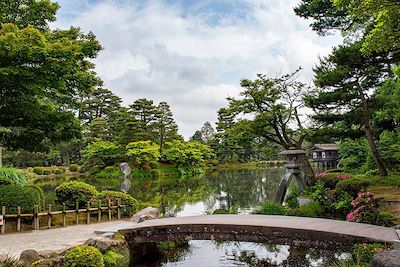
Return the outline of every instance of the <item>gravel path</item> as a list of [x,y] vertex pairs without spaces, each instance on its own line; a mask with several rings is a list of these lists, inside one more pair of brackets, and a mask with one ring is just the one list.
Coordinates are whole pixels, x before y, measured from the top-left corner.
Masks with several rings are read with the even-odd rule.
[[6,234],[0,235],[0,254],[7,254],[13,257],[19,257],[22,251],[29,249],[33,249],[37,251],[54,250],[64,250],[74,246],[82,244],[87,240],[98,235],[94,231],[100,231],[105,228],[111,228],[121,224],[121,221],[116,221],[112,222],[107,222],[95,224],[70,226],[63,228],[55,228],[47,230],[38,230],[30,232],[25,232]]

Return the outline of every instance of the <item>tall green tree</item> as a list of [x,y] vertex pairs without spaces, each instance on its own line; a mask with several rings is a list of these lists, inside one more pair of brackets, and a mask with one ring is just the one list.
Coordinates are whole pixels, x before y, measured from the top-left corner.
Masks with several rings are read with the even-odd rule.
[[99,139],[104,140],[111,140],[108,128],[108,124],[106,120],[101,117],[99,117],[92,120],[85,134],[87,142],[90,143],[94,141]]
[[0,24],[7,23],[12,23],[20,28],[24,28],[30,25],[36,28],[41,29],[49,29],[48,23],[56,20],[56,13],[59,8],[59,4],[49,1],[51,0],[2,0],[0,3]]
[[3,145],[11,149],[23,148],[29,150],[42,150],[48,148],[46,144],[70,140],[79,137],[81,132],[80,125],[73,112],[78,106],[76,99],[82,93],[89,92],[95,86],[101,83],[93,70],[95,66],[89,60],[95,58],[101,47],[92,33],[84,34],[77,28],[72,28],[65,30],[50,30],[47,23],[54,20],[58,5],[49,1],[41,0],[7,0],[0,2],[0,126],[8,129],[11,133],[4,138]]
[[346,35],[356,33],[366,34],[363,37],[362,52],[369,54],[373,52],[400,52],[400,47],[399,43],[400,35],[400,26],[399,22],[400,14],[400,2],[395,0],[332,0],[337,10],[348,13],[349,19],[353,22],[352,26],[342,32]]
[[[306,88],[305,84],[296,80],[298,71],[291,74],[285,75],[275,78],[270,78],[265,75],[259,74],[255,80],[244,79],[240,82],[242,87],[241,98],[235,99],[229,97],[229,108],[239,117],[245,115],[253,117],[252,127],[255,134],[269,142],[276,144],[286,149],[293,147],[301,149],[304,141],[309,133],[303,125],[303,120],[298,111],[303,106],[302,97]],[[310,179],[315,175],[306,156],[302,156],[303,167],[307,177]]]
[[203,142],[202,138],[202,134],[200,130],[197,130],[190,138],[191,141],[194,141],[202,143]]
[[178,127],[173,117],[173,113],[170,109],[170,106],[165,102],[160,102],[157,107],[158,113],[158,118],[155,127],[155,131],[157,134],[157,140],[160,146],[160,152],[161,154],[166,142],[178,139],[182,139],[182,137],[178,135]]
[[114,114],[118,112],[121,107],[121,98],[117,96],[109,90],[104,88],[95,88],[93,91],[86,95],[81,103],[81,106],[79,110],[79,118],[86,123],[89,124],[96,118],[103,118],[109,121],[114,117]]
[[209,123],[208,121],[204,123],[200,130],[201,134],[201,138],[204,143],[208,145],[210,143],[214,136],[215,131],[210,122]]
[[340,30],[344,29],[349,28],[352,23],[347,11],[342,9],[336,9],[332,1],[333,0],[301,0],[299,4],[294,8],[295,14],[303,18],[312,20],[310,27],[319,34],[323,36],[328,34],[334,30]]
[[137,124],[137,130],[135,134],[135,140],[155,140],[155,128],[156,124],[159,119],[160,115],[159,111],[152,100],[147,99],[143,98],[137,100],[131,105],[129,107],[129,111],[131,115]]
[[306,99],[308,106],[312,108],[317,112],[314,118],[318,121],[322,122],[325,126],[338,127],[342,134],[354,130],[363,130],[376,165],[379,170],[381,176],[387,176],[387,171],[385,165],[377,149],[373,126],[371,122],[373,111],[373,102],[370,96],[383,81],[388,72],[386,64],[382,63],[381,54],[374,57],[361,54],[360,49],[362,44],[359,42],[354,44],[344,45],[335,48],[331,55],[321,60],[318,66],[314,68],[315,76],[314,82],[317,87],[314,93],[309,95]]

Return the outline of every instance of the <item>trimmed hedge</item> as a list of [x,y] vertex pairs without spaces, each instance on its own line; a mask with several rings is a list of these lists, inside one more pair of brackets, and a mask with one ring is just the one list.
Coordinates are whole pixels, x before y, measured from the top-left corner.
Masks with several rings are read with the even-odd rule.
[[37,205],[41,206],[43,202],[43,191],[39,187],[35,186],[26,186],[4,185],[0,185],[0,206],[7,206],[7,212],[16,212],[19,205],[21,208],[21,212],[26,213],[30,213],[34,210],[34,206]]
[[130,215],[134,214],[137,210],[138,206],[138,201],[130,195],[125,193],[116,191],[107,190],[105,191],[100,191],[98,195],[98,199],[102,201],[104,203],[108,203],[109,198],[112,204],[113,205],[117,205],[117,199],[120,198],[121,200],[121,204],[125,206],[121,209],[121,214],[124,215]]
[[87,201],[91,201],[97,197],[98,193],[95,187],[86,183],[77,181],[70,181],[68,182],[64,182],[56,188],[55,193],[56,193],[57,201],[59,204],[65,203],[68,208],[76,208],[76,203],[77,201],[80,207],[85,207],[87,202]]
[[253,212],[254,214],[271,215],[286,215],[287,213],[287,208],[278,203],[272,202],[267,202],[263,204],[263,206]]
[[309,217],[320,217],[324,215],[325,214],[325,210],[323,206],[318,202],[316,201],[314,201],[294,209],[290,209],[288,212],[288,216]]
[[69,170],[72,172],[78,172],[80,168],[78,164],[70,164],[69,166]]
[[103,256],[100,251],[96,248],[92,246],[82,245],[83,246],[78,246],[73,248],[66,253],[64,258],[64,262],[63,266],[66,267],[104,267],[104,263]]
[[44,175],[45,169],[44,167],[34,167],[33,170],[33,172],[39,175]]
[[339,192],[346,192],[352,196],[353,198],[357,197],[358,193],[365,191],[366,191],[367,187],[371,185],[371,184],[372,183],[367,180],[365,180],[357,178],[353,178],[345,180],[339,182],[336,186],[336,191]]

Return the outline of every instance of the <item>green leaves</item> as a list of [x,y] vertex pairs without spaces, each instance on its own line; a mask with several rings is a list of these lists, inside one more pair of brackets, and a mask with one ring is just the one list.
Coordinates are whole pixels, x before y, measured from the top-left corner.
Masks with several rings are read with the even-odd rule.
[[159,157],[160,157],[159,146],[155,144],[151,141],[139,141],[137,142],[132,142],[127,145],[126,150],[127,150],[126,154],[127,156],[132,158],[136,163],[142,166],[143,164],[148,163],[151,161],[158,161]]
[[178,165],[197,165],[203,162],[208,159],[212,158],[213,154],[212,149],[205,145],[195,141],[186,142],[179,140],[175,140],[171,142],[167,142],[163,151],[162,158],[167,161],[176,163]]
[[105,141],[101,140],[97,140],[86,147],[82,152],[85,163],[90,163],[94,164],[95,163],[108,166],[112,165],[120,159],[124,157],[124,152],[122,148],[118,145],[112,142]]
[[39,29],[48,29],[48,22],[55,21],[56,19],[55,15],[59,7],[58,3],[51,2],[50,0],[2,0],[0,3],[0,24],[5,23],[12,23],[20,27],[26,27],[29,25]]

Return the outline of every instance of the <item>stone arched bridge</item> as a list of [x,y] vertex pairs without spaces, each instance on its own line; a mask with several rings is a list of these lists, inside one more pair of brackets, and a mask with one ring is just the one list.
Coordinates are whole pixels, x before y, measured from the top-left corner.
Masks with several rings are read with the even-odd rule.
[[[195,240],[238,241],[244,241],[264,243],[293,245],[302,246],[310,246],[328,249],[339,246],[343,247],[350,246],[355,243],[366,242],[400,242],[397,234],[394,228],[389,228],[372,225],[325,219],[300,217],[283,216],[249,215],[207,215],[203,216],[179,217],[152,220],[133,225],[127,228],[119,230],[125,237],[131,249],[145,248],[144,243],[152,243],[162,241]],[[147,254],[143,251],[138,254]]]

